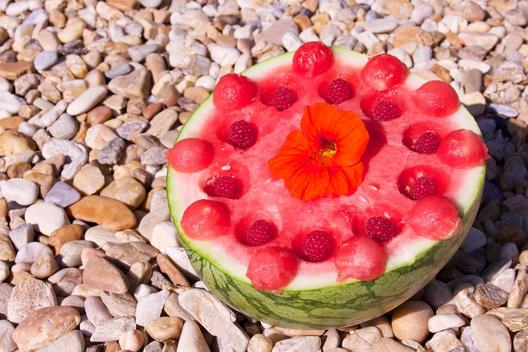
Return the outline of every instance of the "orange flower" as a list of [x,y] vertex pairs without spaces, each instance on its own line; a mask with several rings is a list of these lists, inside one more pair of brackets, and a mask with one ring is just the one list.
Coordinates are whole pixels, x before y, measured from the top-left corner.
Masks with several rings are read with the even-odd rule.
[[293,197],[305,200],[310,200],[328,196],[332,197],[352,194],[363,180],[364,168],[361,158],[368,144],[369,134],[364,124],[354,112],[336,110],[334,106],[324,103],[318,103],[313,106],[306,106],[301,122],[301,131],[297,130],[290,133],[277,155],[268,161],[268,167],[273,177],[284,179],[285,185]]

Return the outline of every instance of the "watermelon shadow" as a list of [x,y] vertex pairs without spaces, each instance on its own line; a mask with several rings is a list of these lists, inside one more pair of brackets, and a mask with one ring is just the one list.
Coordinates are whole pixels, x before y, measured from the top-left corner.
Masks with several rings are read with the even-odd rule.
[[365,173],[369,172],[368,171],[370,161],[381,149],[387,142],[387,141],[384,129],[380,122],[369,119],[363,121],[369,133],[369,143],[365,152],[362,158],[363,163],[365,168]]

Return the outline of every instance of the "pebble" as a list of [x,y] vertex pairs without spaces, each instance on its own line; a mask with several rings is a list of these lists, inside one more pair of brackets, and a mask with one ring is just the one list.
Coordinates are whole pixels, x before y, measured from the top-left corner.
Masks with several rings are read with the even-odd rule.
[[48,69],[52,67],[58,60],[58,55],[56,51],[50,51],[46,50],[41,52],[35,57],[34,63],[35,69],[40,72]]
[[105,86],[94,86],[89,88],[80,95],[69,104],[66,111],[68,115],[74,116],[79,115],[88,111],[102,101],[107,94],[108,90]]
[[468,234],[461,247],[464,252],[469,253],[470,253],[483,247],[487,244],[487,240],[486,237],[483,232],[475,228],[471,228],[471,229]]
[[85,352],[85,340],[83,335],[81,331],[76,330],[68,333],[62,336],[55,340],[45,347],[39,349],[38,352],[61,352],[65,351],[72,352]]
[[25,214],[25,219],[26,223],[35,225],[36,230],[45,235],[50,235],[54,231],[70,223],[65,210],[52,203],[46,202],[41,202],[32,205],[27,208]]
[[105,259],[100,257],[94,256],[89,259],[85,266],[82,277],[83,277],[83,283],[87,285],[90,288],[110,292],[110,293],[123,294],[128,291],[128,281],[123,273],[115,266]]
[[126,143],[121,138],[117,137],[107,143],[100,151],[96,159],[102,164],[115,164],[119,162],[123,156],[126,148]]
[[508,331],[504,325],[495,317],[488,315],[476,315],[471,321],[471,326],[475,343],[478,349],[483,352],[508,352],[512,350],[510,336]]
[[15,329],[13,325],[9,321],[5,320],[0,320],[0,352],[10,352],[15,351],[17,347],[12,337],[12,335]]
[[7,112],[11,114],[14,114],[18,113],[24,102],[24,100],[23,100],[17,96],[8,92],[0,92],[0,110],[6,111]]
[[0,156],[8,156],[13,155],[20,154],[24,152],[31,151],[35,149],[35,144],[30,140],[21,134],[15,131],[11,130],[7,130],[0,133]]
[[478,284],[474,293],[474,297],[477,303],[486,308],[490,309],[499,307],[503,305],[507,302],[508,298],[508,293],[496,286],[490,283]]
[[0,261],[0,283],[4,282],[9,276],[10,272],[10,268],[8,264],[6,262],[2,261]]
[[91,195],[96,193],[100,191],[104,186],[106,182],[106,179],[101,170],[98,166],[90,164],[86,164],[80,168],[80,169],[75,175],[73,179],[73,186],[84,195]]
[[128,209],[125,204],[117,200],[101,196],[93,195],[83,197],[83,198],[68,208],[75,219],[92,222],[102,226],[110,230],[118,231],[128,229],[134,227],[136,223],[136,218],[133,212]]
[[71,180],[87,160],[87,153],[86,148],[82,145],[69,140],[53,138],[43,145],[42,154],[46,160],[62,154],[67,157],[67,161],[62,170],[61,175],[65,180]]
[[147,70],[143,69],[137,69],[126,75],[119,76],[111,80],[108,85],[108,89],[115,94],[131,99],[135,98],[144,99],[146,98],[151,87],[152,83],[150,74]]
[[240,328],[234,324],[235,318],[234,313],[215,297],[206,291],[199,289],[187,289],[179,295],[179,304],[212,335],[225,337],[229,342],[230,346],[233,350],[242,352],[246,350],[249,339],[245,333]]
[[34,182],[20,178],[15,178],[0,182],[0,189],[4,198],[9,202],[15,202],[23,206],[27,206],[33,204],[37,200],[39,193],[39,187]]
[[254,334],[249,341],[247,349],[248,352],[271,352],[273,347],[273,342],[267,337],[261,334]]
[[75,136],[77,132],[78,128],[78,124],[77,120],[66,114],[62,114],[48,129],[48,130],[52,137],[63,139],[69,139]]
[[51,233],[48,243],[51,246],[55,249],[55,253],[60,253],[62,247],[68,243],[73,241],[77,241],[81,240],[84,231],[83,227],[77,224],[71,224],[63,227]]
[[73,293],[74,288],[82,283],[82,273],[80,269],[74,268],[65,268],[60,270],[48,278],[48,281],[53,284],[54,289],[57,294],[61,296],[67,296]]
[[31,274],[35,277],[41,279],[45,279],[55,273],[58,269],[58,265],[56,261],[54,256],[50,253],[42,253],[32,264],[30,270]]
[[316,352],[320,351],[321,343],[320,337],[314,336],[298,336],[283,340],[282,340],[275,344],[271,352]]
[[95,328],[90,338],[90,342],[99,342],[118,341],[125,332],[129,330],[133,330],[137,327],[133,318],[116,318],[114,319],[109,319],[102,322],[97,326]]
[[165,250],[170,247],[179,247],[177,231],[173,223],[168,221],[167,221],[156,224],[153,228],[152,233],[150,240],[150,242],[152,245],[163,253],[165,253]]
[[385,18],[377,19],[370,21],[365,24],[365,30],[375,34],[385,33],[389,33],[393,31],[398,25],[398,23],[396,19],[392,17],[387,17]]
[[84,308],[86,315],[88,319],[94,326],[98,326],[101,323],[107,320],[112,318],[112,316],[103,302],[100,297],[87,297],[84,302]]
[[408,301],[399,307],[393,312],[392,327],[394,334],[399,340],[410,339],[420,342],[424,342],[429,333],[427,326],[427,322],[434,314],[430,306],[424,302],[416,301]]
[[129,294],[120,294],[108,293],[104,293],[100,296],[103,302],[113,317],[119,318],[122,317],[129,317],[134,316],[136,308],[136,302],[134,298]]
[[433,336],[425,345],[434,352],[457,351],[465,351],[465,347],[457,337],[454,332],[450,330],[445,330],[447,331],[442,331],[435,334]]
[[47,193],[44,199],[47,202],[52,203],[62,208],[68,207],[70,205],[78,201],[81,197],[80,193],[76,189],[72,187],[68,184],[59,180],[58,182],[54,183],[50,190]]
[[459,38],[463,41],[466,46],[475,45],[480,47],[487,51],[490,51],[496,45],[498,41],[498,37],[496,35],[483,33],[469,32],[459,32]]
[[439,314],[431,317],[428,321],[428,328],[431,333],[435,333],[441,331],[449,329],[455,329],[462,326],[466,325],[465,319],[456,314]]
[[21,350],[32,350],[44,347],[64,335],[75,329],[80,322],[80,315],[76,309],[69,307],[46,307],[38,310],[33,314],[29,316],[18,325],[13,334],[13,339]]
[[[144,335],[141,331],[137,330],[126,330],[119,339],[119,345],[123,350],[130,351],[140,351],[144,344],[145,339]],[[146,349],[142,350],[145,351]]]
[[146,331],[154,340],[159,341],[165,341],[179,338],[180,336],[183,325],[183,320],[179,318],[175,317],[160,317],[150,321],[145,327]]
[[126,176],[118,178],[113,181],[101,191],[100,195],[106,197],[118,200],[133,209],[137,208],[144,200],[146,196],[146,191],[142,184],[134,178]]
[[150,322],[160,317],[164,305],[166,301],[169,296],[169,291],[165,290],[162,290],[158,292],[145,295],[139,298],[138,301],[135,314],[136,318],[136,322],[138,325],[146,327]]

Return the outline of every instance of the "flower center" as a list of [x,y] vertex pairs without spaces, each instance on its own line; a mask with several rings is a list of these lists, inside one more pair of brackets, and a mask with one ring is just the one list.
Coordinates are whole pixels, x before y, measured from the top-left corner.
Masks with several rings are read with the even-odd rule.
[[337,147],[335,142],[326,139],[326,138],[322,137],[321,140],[320,158],[322,163],[325,163],[335,155],[337,151]]

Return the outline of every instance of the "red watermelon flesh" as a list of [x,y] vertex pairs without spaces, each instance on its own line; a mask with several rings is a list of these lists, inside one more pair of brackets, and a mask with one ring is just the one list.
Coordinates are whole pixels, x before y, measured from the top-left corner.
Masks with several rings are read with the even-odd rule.
[[[205,170],[186,174],[186,186],[203,189],[208,180],[224,176],[234,176],[243,184],[241,198],[209,197],[226,205],[230,214],[228,233],[210,239],[216,248],[220,248],[243,267],[247,268],[252,258],[265,247],[287,248],[296,251],[294,243],[298,235],[320,230],[332,235],[336,249],[358,236],[365,236],[365,223],[371,217],[384,216],[398,224],[399,232],[392,240],[381,243],[389,260],[393,254],[405,251],[406,244],[420,236],[406,222],[405,215],[411,212],[416,203],[405,191],[417,177],[426,176],[435,181],[435,194],[454,200],[472,171],[468,168],[454,168],[443,163],[436,153],[424,154],[410,149],[405,139],[416,138],[415,131],[432,130],[441,139],[452,131],[462,128],[455,120],[426,115],[413,101],[413,91],[407,84],[395,88],[401,101],[402,116],[378,122],[364,115],[360,106],[362,99],[378,93],[361,80],[361,67],[336,59],[331,68],[319,75],[306,79],[293,72],[291,63],[286,63],[253,80],[257,85],[260,97],[243,108],[230,111],[211,109],[202,127],[193,136],[210,142],[214,150],[213,160]],[[282,180],[273,179],[267,164],[279,151],[290,132],[298,130],[305,107],[325,100],[319,95],[321,87],[336,79],[343,79],[351,85],[355,94],[353,98],[336,105],[336,109],[354,112],[360,116],[369,132],[370,140],[362,160],[365,167],[365,178],[352,195],[306,201],[292,197]],[[238,224],[252,224],[260,219],[271,223],[279,230],[276,238],[260,246],[248,246],[240,242],[235,233]],[[318,262],[299,259],[296,276],[328,276],[333,278],[351,276],[336,271],[335,252],[326,260]],[[235,148],[229,142],[229,129],[232,123],[241,120],[250,122],[258,128],[258,137],[255,144],[244,150]],[[285,88],[295,93],[297,100],[289,107],[279,110],[268,101],[278,88]],[[183,192],[181,202],[187,207],[196,201],[196,192]]]

